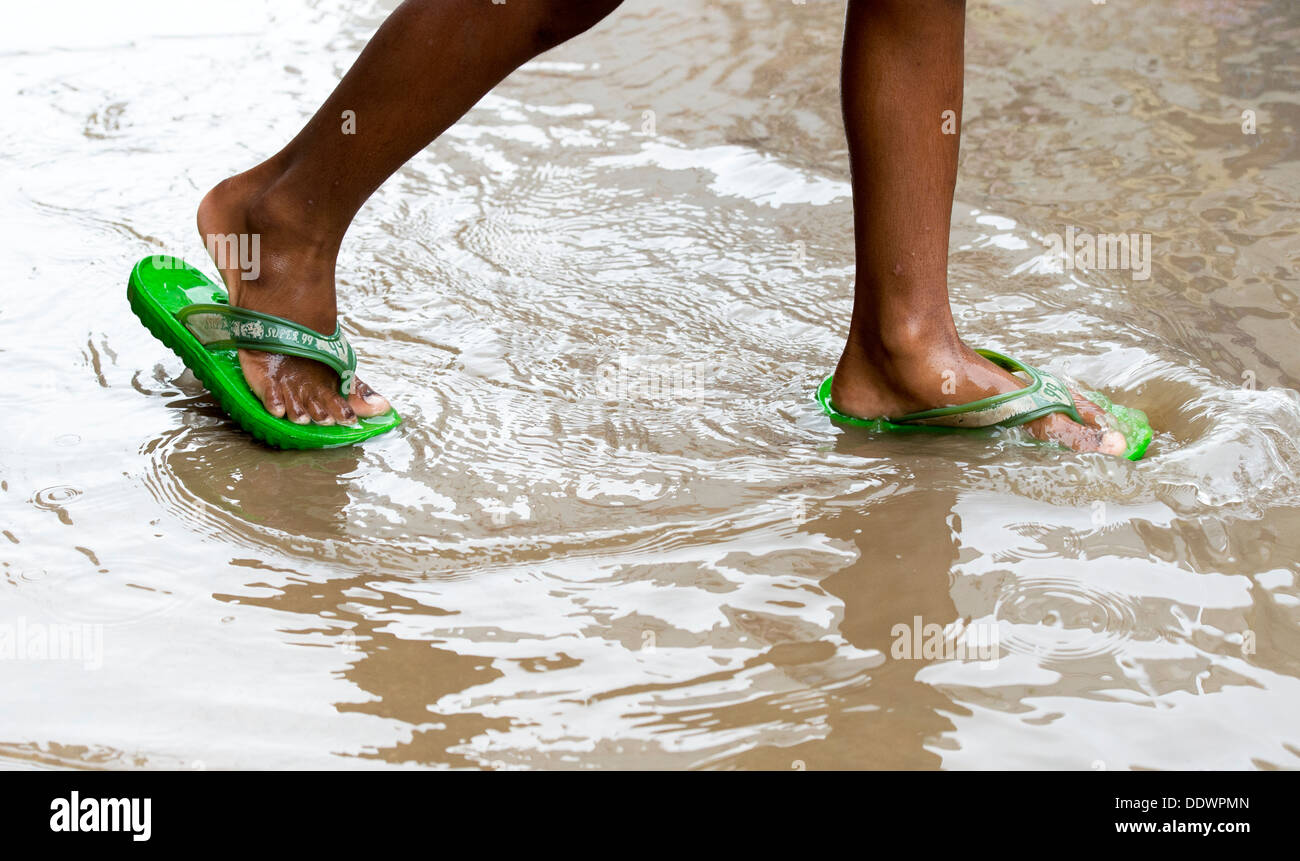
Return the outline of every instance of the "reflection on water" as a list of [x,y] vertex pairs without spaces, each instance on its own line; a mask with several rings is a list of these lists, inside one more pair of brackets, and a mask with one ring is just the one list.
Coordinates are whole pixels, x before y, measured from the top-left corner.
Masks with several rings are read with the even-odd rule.
[[[809,395],[838,354],[851,296],[850,200],[837,97],[838,3],[634,1],[592,33],[521,70],[383,188],[353,228],[340,265],[347,324],[371,380],[408,418],[400,431],[353,450],[270,452],[235,432],[184,368],[137,324],[121,297],[128,265],[153,249],[200,258],[188,228],[199,192],[288,139],[390,7],[304,1],[248,10],[274,23],[220,36],[172,11],[145,28],[65,30],[65,50],[39,50],[54,30],[5,48],[4,205],[14,216],[2,250],[5,444],[0,445],[0,626],[103,626],[102,667],[35,657],[0,659],[8,702],[0,723],[5,762],[100,767],[356,766],[745,768],[908,767],[1298,767],[1300,686],[1300,354],[1297,344],[1296,7],[1283,1],[1171,0],[1121,8],[1053,2],[972,3],[963,166],[954,216],[953,298],[967,338],[1078,378],[1148,412],[1160,435],[1140,465],[1051,452],[1016,438],[877,438],[828,426]],[[1043,240],[1068,229],[1151,235],[1151,280],[1112,270],[1065,270]],[[992,638],[995,660],[953,659],[952,643]],[[1242,110],[1254,111],[1257,133],[1242,134]]]

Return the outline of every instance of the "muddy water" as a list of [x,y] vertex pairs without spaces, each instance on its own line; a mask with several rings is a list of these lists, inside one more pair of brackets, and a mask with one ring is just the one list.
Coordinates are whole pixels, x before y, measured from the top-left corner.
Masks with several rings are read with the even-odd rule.
[[[403,430],[354,450],[279,454],[236,433],[189,374],[130,315],[122,291],[129,264],[155,250],[202,260],[190,227],[199,193],[286,141],[325,94],[392,4],[242,2],[214,22],[201,5],[138,2],[128,16],[51,0],[2,43],[0,341],[7,384],[0,388],[0,636],[26,643],[1,660],[0,761],[10,766],[141,767],[963,768],[1300,767],[1300,410],[1297,43],[1300,9],[1289,2],[971,3],[966,118],[951,270],[954,303],[967,339],[1061,371],[1147,412],[1161,433],[1141,464],[1065,455],[1014,438],[882,439],[830,427],[809,396],[836,359],[850,309],[852,254],[847,166],[836,96],[841,3],[633,1],[594,31],[519,71],[381,190],[358,219],[341,258],[342,305],[367,378],[404,412]],[[1066,267],[1045,240],[1067,232],[1148,234],[1151,272]]]

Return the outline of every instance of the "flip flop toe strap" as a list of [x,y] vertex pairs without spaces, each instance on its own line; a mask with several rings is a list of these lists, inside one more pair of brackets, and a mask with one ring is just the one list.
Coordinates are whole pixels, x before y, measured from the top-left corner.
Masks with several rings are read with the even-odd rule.
[[1083,423],[1068,387],[1059,377],[993,351],[980,349],[976,352],[1005,369],[1026,374],[1031,382],[1023,389],[955,406],[927,410],[889,419],[894,424],[967,428],[1010,427],[1022,424],[1053,413],[1064,413],[1078,423]]
[[248,349],[293,356],[314,360],[333,369],[339,376],[341,395],[350,395],[356,367],[355,353],[339,327],[328,337],[287,319],[246,309],[220,304],[195,304],[182,309],[177,316],[180,321],[204,347],[210,350]]

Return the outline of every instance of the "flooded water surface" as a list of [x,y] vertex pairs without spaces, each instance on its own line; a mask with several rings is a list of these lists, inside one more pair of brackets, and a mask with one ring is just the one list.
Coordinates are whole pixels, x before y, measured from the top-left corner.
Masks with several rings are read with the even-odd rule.
[[[205,5],[147,3],[114,15],[55,0],[1,42],[0,192],[7,212],[0,293],[0,647],[0,762],[11,767],[276,768],[1300,768],[1300,216],[1300,7],[1285,0],[1163,0],[1146,3],[970,2],[966,104],[950,273],[954,306],[965,338],[1070,376],[1148,414],[1159,435],[1139,464],[1033,446],[1018,437],[880,437],[830,424],[810,396],[842,347],[852,296],[851,196],[838,100],[839,2],[633,0],[591,32],[523,67],[385,185],[360,214],[340,257],[340,304],[366,380],[395,402],[405,425],[358,448],[300,453],[269,450],[235,429],[184,366],[140,325],[124,301],[125,276],[137,258],[161,251],[205,265],[192,214],[206,188],[277,150],[303,124],[394,3],[309,0],[234,3],[215,20]],[[1126,269],[1065,265],[1053,242],[1124,233],[1150,253]]]

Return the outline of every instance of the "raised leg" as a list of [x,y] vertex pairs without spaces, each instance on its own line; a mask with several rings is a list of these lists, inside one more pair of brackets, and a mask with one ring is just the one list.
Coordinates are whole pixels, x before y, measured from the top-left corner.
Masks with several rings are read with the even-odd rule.
[[[222,271],[233,304],[295,320],[325,334],[334,332],[336,313],[334,270],[340,243],[359,208],[388,177],[472,107],[488,91],[522,63],[588,29],[619,5],[620,0],[521,0],[497,4],[483,0],[406,0],[383,24],[336,89],[297,136],[269,160],[216,185],[199,204],[198,229],[204,235],[259,235],[260,269],[255,279],[243,280],[236,261]],[[388,410],[387,401],[358,381],[349,399],[338,395],[335,373],[314,361],[254,351],[239,352],[244,376],[270,413],[301,423],[347,423]],[[355,118],[355,134],[345,134],[345,110]]]

